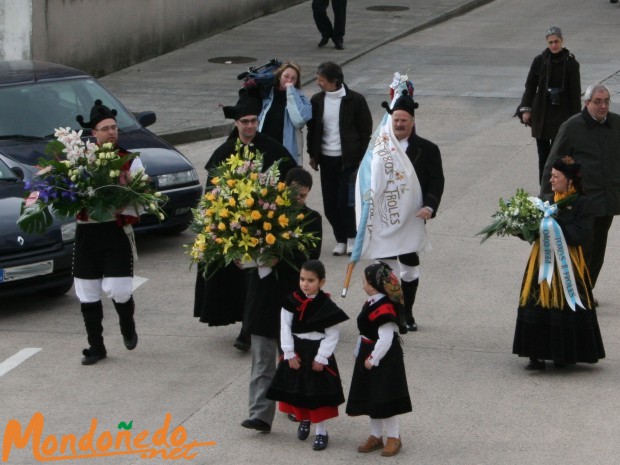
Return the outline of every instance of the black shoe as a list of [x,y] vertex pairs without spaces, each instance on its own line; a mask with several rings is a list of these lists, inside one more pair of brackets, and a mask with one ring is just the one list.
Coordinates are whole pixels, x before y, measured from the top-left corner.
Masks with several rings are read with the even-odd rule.
[[291,413],[288,414],[288,419],[293,422],[298,422],[297,418],[296,418],[295,414]]
[[271,425],[259,419],[245,419],[240,425],[245,428],[257,430],[257,431],[267,433],[271,431]]
[[129,350],[134,350],[137,345],[138,341],[138,337],[137,332],[134,332],[133,336],[129,339],[123,338],[123,340],[125,347]]
[[310,431],[311,420],[302,420],[299,424],[297,432],[297,436],[299,440],[305,440],[308,438]]
[[610,0],[610,4],[611,3],[613,4],[618,3],[619,0]]
[[82,353],[84,356],[81,361],[81,365],[91,365],[95,364],[100,360],[105,359],[107,356],[106,352],[102,353],[95,352],[91,349],[84,349]]
[[554,361],[554,367],[557,369],[562,369],[566,367],[566,363],[557,361]]
[[418,327],[416,322],[415,321],[412,323],[407,323],[406,328],[408,333],[409,332],[413,332],[417,331]]
[[526,370],[530,370],[531,371],[536,370],[540,371],[545,370],[546,365],[544,360],[530,359],[528,363],[525,368]]
[[318,434],[315,436],[315,440],[313,446],[313,450],[320,451],[321,451],[327,448],[329,436],[326,434],[324,435]]
[[344,50],[343,39],[333,39],[335,46],[336,49],[340,50]]
[[321,48],[325,46],[329,41],[329,37],[322,37],[319,43],[318,42],[318,47]]
[[247,340],[244,336],[240,335],[239,336],[235,341],[233,345],[235,348],[243,352],[247,352],[249,351],[251,347],[251,343],[247,341]]

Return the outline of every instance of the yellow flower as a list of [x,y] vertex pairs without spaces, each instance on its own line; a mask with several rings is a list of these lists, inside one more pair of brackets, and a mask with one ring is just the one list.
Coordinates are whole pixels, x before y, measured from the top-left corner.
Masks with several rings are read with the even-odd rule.
[[234,179],[228,179],[226,182],[227,185],[232,188],[233,187],[235,186],[236,182],[236,180]]
[[262,189],[261,189],[260,193],[261,197],[263,197],[267,196],[268,192],[269,191],[265,188],[264,188]]
[[264,222],[263,224],[263,228],[265,231],[269,231],[273,228],[272,227],[271,223],[267,222]]
[[277,186],[278,192],[282,192],[286,187],[286,184],[283,182],[279,182]]
[[221,231],[225,231],[227,228],[225,223],[221,222],[218,225],[218,229]]
[[236,205],[236,201],[234,197],[231,197],[229,200],[229,205],[234,207]]
[[205,216],[207,217],[211,217],[214,213],[214,211],[210,208],[205,211]]
[[259,173],[252,172],[250,175],[250,179],[253,181],[256,181],[257,180],[259,175],[257,174]]
[[218,237],[218,238],[215,239],[216,244],[221,244],[223,243],[223,239]]
[[280,196],[278,194],[275,201],[276,205],[281,206],[285,204],[285,203],[284,199]]
[[301,221],[302,220],[306,217],[305,216],[303,213],[301,213],[297,215],[297,220]]
[[213,193],[209,193],[205,195],[205,199],[212,202],[215,201],[216,197]]
[[213,179],[212,177],[211,184],[216,185],[220,182],[220,178],[218,177],[214,177]]
[[271,219],[272,218],[274,217],[275,212],[271,210],[269,212],[268,210],[267,217]]
[[278,218],[278,222],[281,227],[283,228],[289,225],[289,221],[288,217],[284,214],[281,214]]
[[251,238],[250,239],[251,243],[254,248],[257,244],[258,246],[259,240],[257,238],[253,237]]
[[247,234],[248,232],[248,228],[244,226],[241,227],[241,231],[243,234]]
[[287,232],[285,232],[281,234],[281,237],[286,240],[290,239],[290,234]]
[[251,219],[256,221],[257,220],[261,219],[262,216],[260,212],[256,210],[252,210],[251,215]]
[[276,238],[273,234],[269,233],[265,236],[265,240],[267,244],[272,245],[276,242]]
[[248,198],[245,200],[245,204],[246,206],[251,208],[254,204],[255,202],[253,198]]
[[219,211],[219,213],[220,217],[224,218],[228,218],[229,216],[229,211],[225,208],[224,208]]

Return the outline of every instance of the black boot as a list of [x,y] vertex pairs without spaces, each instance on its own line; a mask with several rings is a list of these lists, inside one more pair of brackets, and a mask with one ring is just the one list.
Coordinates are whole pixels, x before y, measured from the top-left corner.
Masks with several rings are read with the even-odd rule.
[[103,309],[101,301],[90,303],[81,303],[81,309],[87,333],[89,348],[82,351],[84,356],[81,361],[82,365],[91,365],[96,363],[100,360],[106,358],[107,352],[104,344],[102,320],[103,320]]
[[120,303],[113,301],[114,305],[119,317],[119,321],[121,332],[125,346],[128,350],[132,350],[137,346],[138,338],[135,327],[134,313],[135,307],[133,296],[125,303]]
[[415,302],[415,299],[419,282],[419,278],[409,282],[401,280],[401,286],[403,293],[405,312],[405,319],[407,331],[417,331],[417,325],[413,316],[412,309]]

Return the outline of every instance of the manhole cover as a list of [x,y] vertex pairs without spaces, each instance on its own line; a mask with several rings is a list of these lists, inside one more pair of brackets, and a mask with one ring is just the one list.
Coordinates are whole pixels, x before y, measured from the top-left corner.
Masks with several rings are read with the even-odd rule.
[[255,62],[256,58],[251,57],[239,56],[227,56],[223,57],[216,57],[208,59],[208,62],[220,64],[242,64]]
[[392,5],[381,5],[377,6],[372,6],[367,8],[367,10],[374,11],[389,12],[404,11],[409,10],[409,7]]

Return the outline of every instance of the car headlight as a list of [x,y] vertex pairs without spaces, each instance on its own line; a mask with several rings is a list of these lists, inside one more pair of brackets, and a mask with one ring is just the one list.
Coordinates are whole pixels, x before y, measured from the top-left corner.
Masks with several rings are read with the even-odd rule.
[[173,187],[179,185],[184,185],[193,183],[198,181],[198,177],[196,169],[191,169],[191,170],[174,173],[160,175],[156,177],[157,181],[158,188],[161,189]]
[[77,224],[76,220],[71,222],[67,223],[61,225],[61,233],[63,242],[68,242],[73,241],[75,240],[76,228]]

